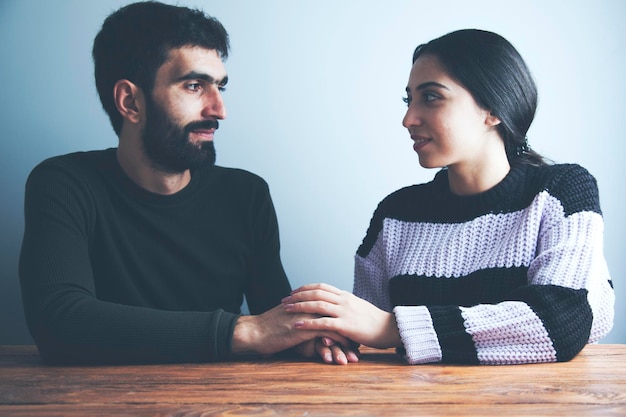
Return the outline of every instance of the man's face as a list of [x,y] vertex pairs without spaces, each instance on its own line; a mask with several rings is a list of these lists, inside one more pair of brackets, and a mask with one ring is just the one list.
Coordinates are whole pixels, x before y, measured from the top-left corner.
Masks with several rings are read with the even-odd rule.
[[227,81],[225,69],[221,59],[215,50],[209,50],[198,47],[184,47],[171,50],[168,59],[157,71],[152,94],[146,93],[146,122],[143,133],[143,144],[146,155],[156,169],[169,173],[178,173],[208,165],[212,165],[215,161],[214,134],[218,127],[218,121],[227,117],[221,93]]

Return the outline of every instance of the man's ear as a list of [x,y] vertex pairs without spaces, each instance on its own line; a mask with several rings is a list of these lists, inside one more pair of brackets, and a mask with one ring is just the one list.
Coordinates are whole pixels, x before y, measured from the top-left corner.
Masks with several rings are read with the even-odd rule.
[[118,111],[124,119],[134,124],[141,123],[144,113],[145,115],[143,92],[137,85],[130,81],[125,79],[118,80],[114,86],[114,101]]
[[489,112],[485,121],[486,125],[490,127],[494,127],[500,124],[501,122],[502,121],[491,112]]

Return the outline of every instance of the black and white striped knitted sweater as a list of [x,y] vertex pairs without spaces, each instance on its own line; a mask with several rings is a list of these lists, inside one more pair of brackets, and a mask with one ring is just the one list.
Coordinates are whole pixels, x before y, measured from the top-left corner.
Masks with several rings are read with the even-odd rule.
[[564,361],[571,359],[588,343],[596,342],[611,330],[614,312],[614,292],[603,252],[603,224],[596,181],[584,168],[573,164],[538,167],[527,165],[514,166],[502,182],[490,190],[475,196],[456,196],[449,192],[447,170],[440,171],[431,182],[398,190],[383,200],[375,212],[366,236],[356,254],[354,293],[381,308],[395,313],[407,361],[412,364],[442,361],[456,363],[507,364]]

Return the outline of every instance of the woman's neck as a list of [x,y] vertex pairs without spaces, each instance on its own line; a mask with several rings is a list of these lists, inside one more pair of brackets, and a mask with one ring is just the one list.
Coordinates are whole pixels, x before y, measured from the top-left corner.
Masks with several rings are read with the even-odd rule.
[[509,172],[511,168],[505,153],[503,152],[496,152],[492,155],[484,155],[484,157],[474,163],[468,163],[451,166],[448,167],[448,178],[450,190],[453,194],[460,195],[472,195],[484,192],[492,188],[503,180]]

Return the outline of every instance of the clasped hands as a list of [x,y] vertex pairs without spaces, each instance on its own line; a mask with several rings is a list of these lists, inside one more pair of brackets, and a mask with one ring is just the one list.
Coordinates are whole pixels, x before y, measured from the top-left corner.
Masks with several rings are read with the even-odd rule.
[[[309,284],[292,291],[291,295],[281,300],[284,311],[291,314],[303,314],[310,315],[297,319],[293,324],[296,329],[303,332],[322,332],[330,334],[335,333],[339,338],[328,336],[321,339],[323,346],[315,349],[327,363],[343,363],[359,361],[351,357],[354,353],[346,343],[345,338],[357,345],[361,344],[376,348],[401,347],[401,342],[394,314],[382,310],[370,303],[348,292],[327,284]],[[347,362],[337,361],[341,356],[341,349],[345,352]]]

